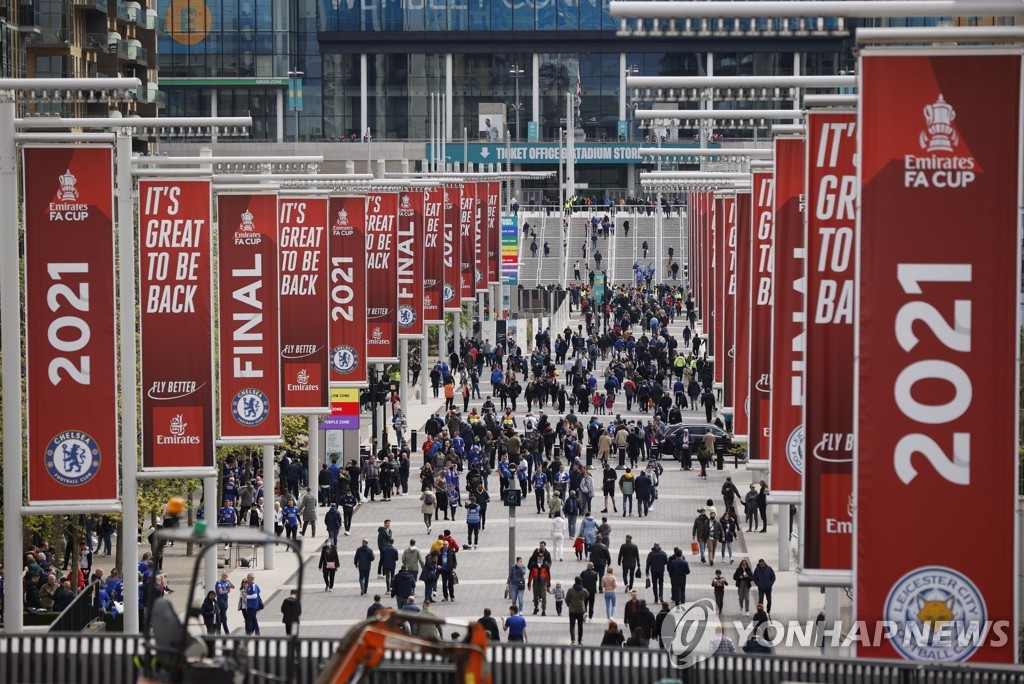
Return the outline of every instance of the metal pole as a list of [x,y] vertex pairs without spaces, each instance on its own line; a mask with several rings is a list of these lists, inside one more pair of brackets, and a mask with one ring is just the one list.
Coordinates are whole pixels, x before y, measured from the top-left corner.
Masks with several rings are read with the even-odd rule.
[[520,113],[521,109],[520,96],[519,81],[521,70],[518,65],[514,65],[515,73],[515,98],[516,120],[516,143],[520,142]]
[[435,145],[436,147],[435,134],[434,108],[435,106],[435,93],[430,93],[429,98],[430,102],[429,123],[429,136],[431,153],[428,157],[427,170],[428,172],[437,170],[433,168],[433,161],[436,156]]
[[[138,390],[136,337],[135,244],[133,202],[133,181],[131,173],[132,151],[132,138],[120,129],[116,138],[116,179],[119,274],[119,313],[121,384],[121,441],[123,521],[123,569],[134,569],[138,567],[138,546],[135,535],[138,529],[138,487],[136,478],[138,466]],[[139,634],[139,614],[138,591],[124,591],[123,596],[125,613],[124,618],[124,630],[126,634]]]
[[23,425],[22,421],[20,287],[19,276],[19,248],[17,152],[15,141],[15,94],[11,91],[0,92],[0,324],[6,334],[2,335],[2,377],[0,391],[3,397],[3,452],[7,457],[3,459],[4,527],[4,556],[10,571],[4,590],[5,633],[20,634],[23,630],[23,598],[20,571],[22,555],[22,458]]
[[406,339],[400,339],[400,401],[403,414],[408,415],[408,396],[410,389],[408,380],[409,366],[409,341]]
[[[383,447],[384,441],[383,437],[385,429],[386,413],[386,400],[378,403],[377,409],[378,413],[378,419],[377,423],[378,435],[377,441],[378,449]],[[385,374],[385,366],[382,362],[377,364],[378,372],[378,383],[383,382],[386,388],[391,383]]]
[[[218,526],[218,515],[220,504],[218,493],[218,476],[203,478],[204,518],[208,534],[215,534]],[[208,591],[213,589],[217,581],[218,567],[218,555],[214,544],[212,553],[204,557],[204,588]],[[130,575],[137,572],[137,563],[135,568],[131,568],[126,565],[125,582],[125,592],[127,597],[128,589],[133,585],[128,580]],[[136,532],[132,532],[131,542],[137,545],[135,537]]]
[[516,506],[509,506],[509,520],[508,524],[509,534],[509,547],[508,551],[509,565],[510,568],[515,565],[516,559]]
[[[274,534],[274,498],[273,494],[275,467],[274,462],[274,447],[270,445],[263,445],[264,494],[264,531],[270,534]],[[276,545],[271,542],[264,545],[264,570],[274,570],[276,558]],[[268,482],[271,499],[268,507],[266,495],[268,488]],[[309,442],[312,446],[312,437]],[[312,420],[315,422],[315,415]]]
[[[322,464],[326,462],[320,453],[318,436],[319,432],[319,416],[316,414],[312,414],[307,417],[308,446],[310,481],[317,478],[321,468]],[[319,496],[318,484],[314,489]]]
[[[429,325],[425,325],[424,336],[420,344],[420,405],[427,405],[428,378],[429,374],[427,370],[427,362],[429,331]],[[442,323],[438,331],[442,333],[444,328]]]

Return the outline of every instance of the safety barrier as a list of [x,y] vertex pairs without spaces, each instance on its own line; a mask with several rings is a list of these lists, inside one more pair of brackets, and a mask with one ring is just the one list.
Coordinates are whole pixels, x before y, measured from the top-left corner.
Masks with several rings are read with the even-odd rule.
[[[1024,668],[920,663],[738,654],[716,656],[689,669],[677,669],[668,653],[654,649],[609,648],[501,643],[491,646],[489,660],[496,684],[575,684],[651,684],[662,681],[677,681],[683,684],[780,684],[787,682],[846,684],[1024,684]],[[0,682],[40,682],[101,681],[105,684],[134,684],[136,674],[133,657],[143,652],[141,639],[114,635],[53,635],[0,637]],[[248,673],[246,684],[267,681],[267,675],[283,681],[312,682],[338,646],[340,639],[263,637],[209,637],[213,654],[243,653]],[[439,684],[450,679],[453,667],[445,661],[415,653],[392,653],[370,681],[385,684]],[[294,668],[294,678],[289,680],[289,662]]]

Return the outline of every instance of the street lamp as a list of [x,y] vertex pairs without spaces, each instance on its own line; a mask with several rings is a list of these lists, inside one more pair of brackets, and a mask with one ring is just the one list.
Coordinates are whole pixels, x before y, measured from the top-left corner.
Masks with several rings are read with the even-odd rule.
[[[625,80],[623,80],[624,88],[624,97],[626,113],[630,115],[629,129],[627,136],[627,142],[632,142],[633,123],[632,119],[635,118],[631,115],[635,112],[638,103],[629,101],[631,100],[628,94],[628,86],[625,86]],[[639,66],[634,64],[628,66],[624,72],[626,76],[639,75]]]
[[299,112],[302,107],[301,96],[302,98],[302,83],[301,79],[304,74],[302,71],[294,70],[296,71],[288,71],[289,81],[290,108],[295,112],[295,142],[299,142]]
[[519,78],[525,74],[525,71],[516,64],[512,64],[509,69],[509,73],[515,78],[515,100],[513,107],[516,113],[516,143],[520,142],[520,113],[522,106],[520,100]]

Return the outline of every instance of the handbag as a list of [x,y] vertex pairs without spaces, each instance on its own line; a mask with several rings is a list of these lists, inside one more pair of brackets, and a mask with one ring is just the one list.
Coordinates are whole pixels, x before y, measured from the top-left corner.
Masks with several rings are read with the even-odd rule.
[[452,581],[453,585],[458,585],[459,583],[459,578],[456,572],[452,571]]
[[700,551],[699,544],[698,542],[691,542],[691,551],[692,555],[699,555]]
[[325,569],[330,570],[337,570],[336,566],[337,564],[333,561],[327,561],[325,564]]
[[264,603],[262,598],[260,594],[257,597],[258,604],[257,602],[257,611],[261,611],[265,608]]
[[649,576],[646,578],[645,587],[646,588],[650,588],[652,583],[651,584],[651,579]]
[[519,581],[518,579],[516,586],[517,590],[521,591],[525,590],[526,586],[525,580],[524,579],[520,579]]

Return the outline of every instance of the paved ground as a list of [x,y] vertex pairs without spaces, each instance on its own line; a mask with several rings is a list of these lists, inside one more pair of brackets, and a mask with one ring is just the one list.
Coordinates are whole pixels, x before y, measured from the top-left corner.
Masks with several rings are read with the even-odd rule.
[[[376,551],[376,530],[385,518],[391,518],[397,546],[402,549],[414,538],[421,549],[430,545],[419,509],[419,499],[411,495],[386,502],[364,503],[356,512],[351,537],[341,537],[340,548],[342,560],[334,592],[326,594],[317,564],[320,547],[327,534],[319,524],[316,537],[304,539],[305,584],[301,633],[310,636],[341,636],[349,626],[362,619],[374,593],[384,594],[384,581],[372,575],[369,595],[360,597],[352,556],[362,537],[367,537]],[[692,562],[686,598],[714,597],[710,585],[715,570],[689,554],[692,524],[698,507],[711,497],[721,507],[720,486],[731,475],[742,492],[753,478],[741,465],[738,472],[729,463],[723,471],[711,471],[706,482],[699,479],[695,471],[683,472],[669,462],[662,477],[658,503],[647,518],[607,514],[613,530],[611,549],[615,558],[626,533],[632,534],[643,558],[656,541],[669,553],[678,545]],[[509,533],[507,509],[492,500],[480,548],[459,553],[457,600],[453,603],[436,603],[433,610],[443,617],[475,621],[488,606],[496,616],[506,615],[509,603],[503,596],[508,567]],[[280,602],[296,584],[294,560],[279,558],[275,571],[254,570],[266,595],[272,595],[261,617],[263,635],[284,634],[280,618]],[[546,514],[536,515],[531,496],[517,515],[516,553],[527,558],[539,541],[548,538],[549,521]],[[553,598],[549,597],[547,617],[533,616],[531,606],[527,603],[528,632],[532,642],[569,643],[567,613],[560,617],[555,613]],[[734,547],[736,562],[747,557],[752,565],[761,557],[777,568],[778,538],[773,524],[767,534],[747,534],[744,527]],[[784,621],[797,618],[797,596],[795,572],[779,572],[774,595],[773,618]],[[183,549],[168,549],[167,566],[172,575],[176,603],[184,605],[186,561]],[[586,563],[577,562],[568,543],[563,562],[555,561],[552,576],[567,589]],[[584,627],[584,644],[598,644],[606,624],[603,597],[599,595],[593,620]],[[444,400],[420,404],[415,390],[409,403],[410,425],[421,425],[431,412],[439,410]],[[749,621],[738,615],[738,603],[731,576],[735,565],[717,563],[731,582],[725,604],[725,618]],[[454,536],[461,542],[467,534],[462,508],[459,521],[449,524]],[[824,597],[812,591],[808,608],[812,619],[823,606]],[[614,616],[620,624],[628,594],[621,588]],[[657,613],[652,592],[639,581],[635,587]],[[240,632],[241,615],[235,612],[230,622],[236,634]],[[232,579],[237,585],[247,570],[232,570]],[[423,584],[417,583],[417,602],[423,599]],[[443,520],[434,525],[434,536],[444,528]],[[491,489],[497,490],[497,475],[490,476]],[[670,327],[675,335],[681,332],[681,322]],[[394,601],[385,595],[384,603],[391,606]]]

